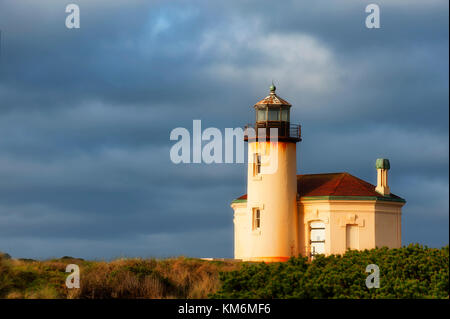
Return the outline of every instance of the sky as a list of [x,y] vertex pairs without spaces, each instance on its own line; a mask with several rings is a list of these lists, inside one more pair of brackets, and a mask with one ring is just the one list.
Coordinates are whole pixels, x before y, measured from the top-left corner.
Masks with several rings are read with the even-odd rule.
[[[389,184],[393,193],[406,199],[402,217],[402,244],[417,243],[433,247],[447,246],[449,235],[449,67],[448,0],[390,0],[374,2],[380,6],[380,29],[367,29],[365,7],[372,1],[350,0],[282,1],[230,0],[226,1],[56,0],[0,0],[0,250],[16,257],[44,259],[66,255],[97,260],[124,257],[165,257],[182,255],[196,257],[233,257],[233,213],[230,202],[246,192],[246,164],[174,164],[168,155],[175,142],[168,139],[173,128],[182,127],[192,131],[193,119],[202,120],[202,127],[231,128],[241,127],[254,120],[253,104],[266,96],[272,79],[277,87],[277,94],[292,104],[291,122],[302,124],[303,139],[297,149],[297,169],[299,173],[348,172],[375,185],[376,179],[375,159],[381,157],[390,158]],[[80,7],[80,29],[66,29],[66,6],[71,2]]]

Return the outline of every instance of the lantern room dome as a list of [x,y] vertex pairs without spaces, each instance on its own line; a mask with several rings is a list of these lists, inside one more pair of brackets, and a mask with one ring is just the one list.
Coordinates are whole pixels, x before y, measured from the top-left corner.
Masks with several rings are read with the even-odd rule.
[[272,84],[270,87],[270,94],[263,99],[258,102],[254,105],[255,107],[268,106],[291,106],[291,104],[277,95],[275,94],[276,87]]

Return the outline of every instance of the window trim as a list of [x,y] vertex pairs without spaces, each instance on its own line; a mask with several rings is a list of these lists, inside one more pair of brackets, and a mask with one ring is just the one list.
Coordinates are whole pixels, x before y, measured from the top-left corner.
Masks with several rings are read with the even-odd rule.
[[[308,236],[309,248],[310,252],[309,253],[309,257],[314,260],[314,256],[318,255],[320,254],[315,252],[315,246],[312,245],[315,243],[323,243],[325,250],[326,241],[326,237],[322,240],[311,240],[312,232],[314,230],[324,230],[325,232],[325,237],[326,235],[326,225],[325,221],[321,220],[311,220],[313,221],[309,221],[309,229]],[[312,224],[317,222],[322,223],[324,227],[313,227]]]
[[257,232],[261,230],[261,208],[257,207],[254,207],[252,210],[252,230],[253,232]]
[[253,153],[253,177],[257,177],[261,175],[261,154],[259,153]]

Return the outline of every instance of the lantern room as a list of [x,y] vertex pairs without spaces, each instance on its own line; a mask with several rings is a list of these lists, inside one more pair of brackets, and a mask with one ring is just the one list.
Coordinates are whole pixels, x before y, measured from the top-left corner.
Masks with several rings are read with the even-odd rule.
[[[247,125],[247,128],[253,128],[255,131],[256,139],[265,137],[266,138],[270,138],[271,133],[275,131],[270,129],[276,129],[278,139],[282,141],[287,141],[296,142],[301,141],[301,134],[300,125],[290,125],[290,112],[291,104],[275,94],[276,88],[273,84],[270,87],[270,94],[266,97],[254,105],[255,111],[255,125]],[[247,141],[253,138],[246,136],[245,140]]]
[[287,102],[277,97],[275,93],[276,87],[273,85],[271,85],[270,90],[270,95],[263,100],[254,105],[256,112],[256,123],[263,125],[265,125],[260,127],[265,127],[269,125],[269,122],[276,122],[277,125],[281,122],[288,123],[290,122],[289,115],[291,105]]

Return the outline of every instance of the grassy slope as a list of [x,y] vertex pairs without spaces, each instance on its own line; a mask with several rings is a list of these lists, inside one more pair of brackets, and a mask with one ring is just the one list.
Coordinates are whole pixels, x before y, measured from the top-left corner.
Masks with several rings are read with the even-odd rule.
[[[240,269],[240,263],[201,260],[181,257],[172,259],[157,260],[153,259],[120,259],[109,262],[89,261],[67,258],[42,261],[7,259],[0,257],[0,298],[205,298],[211,293],[215,292],[220,287],[219,272]],[[68,275],[65,271],[67,264],[77,264],[80,268],[80,289],[66,289],[65,280]]]

